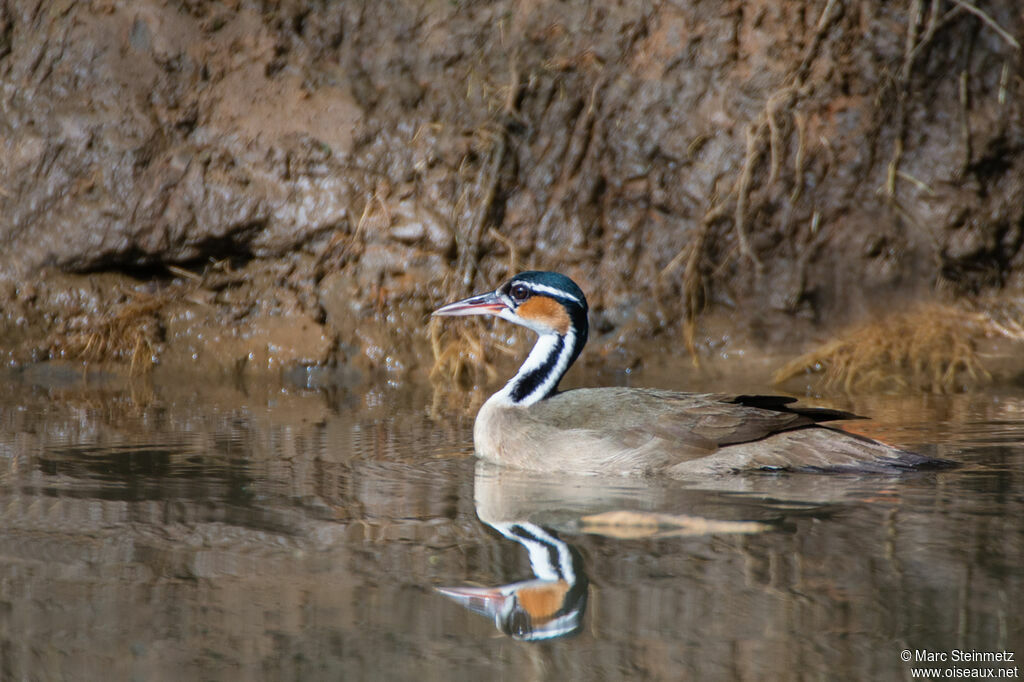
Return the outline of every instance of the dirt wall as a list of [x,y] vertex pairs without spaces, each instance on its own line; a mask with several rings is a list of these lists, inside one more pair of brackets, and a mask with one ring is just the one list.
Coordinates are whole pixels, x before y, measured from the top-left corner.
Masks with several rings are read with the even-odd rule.
[[426,312],[446,298],[491,286],[520,266],[557,269],[573,276],[589,294],[598,342],[615,348],[654,337],[669,353],[737,337],[770,344],[799,343],[809,332],[909,300],[1024,289],[1024,88],[1020,43],[1024,17],[1016,3],[785,1],[668,3],[232,2],[2,2],[0,14],[0,293],[5,301],[1,342],[13,362],[51,358],[118,359],[260,367],[341,362],[405,372],[428,356]]

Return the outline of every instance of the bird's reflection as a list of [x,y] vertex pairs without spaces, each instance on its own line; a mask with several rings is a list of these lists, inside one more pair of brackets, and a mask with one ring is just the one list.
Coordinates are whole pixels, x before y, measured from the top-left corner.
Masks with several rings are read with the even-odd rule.
[[527,550],[533,578],[495,587],[437,587],[437,591],[470,610],[492,619],[499,631],[518,640],[536,641],[568,636],[580,632],[589,596],[589,583],[579,551],[561,537],[577,534],[599,535],[616,540],[663,539],[709,535],[762,533],[780,527],[788,519],[806,515],[825,518],[848,503],[866,504],[893,493],[886,478],[840,477],[735,477],[700,482],[700,487],[686,487],[676,481],[540,475],[478,462],[474,482],[474,502],[478,519]]
[[490,524],[504,536],[522,545],[527,551],[534,578],[496,587],[443,587],[436,590],[472,611],[493,619],[498,630],[516,639],[528,641],[542,640],[568,636],[579,632],[587,602],[589,584],[579,552],[571,545],[560,539],[555,532],[531,522]]
[[[529,641],[548,640],[575,634],[580,631],[588,600],[589,584],[580,554],[576,548],[561,538],[559,534],[597,533],[612,537],[623,537],[624,527],[608,530],[607,513],[633,507],[639,500],[655,509],[667,505],[666,492],[678,489],[678,485],[663,487],[649,481],[615,478],[540,475],[501,467],[481,461],[477,464],[474,482],[474,499],[477,516],[484,523],[526,549],[533,575],[532,579],[494,587],[437,587],[437,591],[470,610],[492,619],[499,631],[516,639]],[[764,528],[759,524],[722,522],[712,528],[705,523],[696,531],[673,524],[670,533],[685,534],[716,532],[756,532]],[[662,531],[650,529],[661,517],[641,515],[641,525],[629,525],[634,537],[646,527],[649,536],[656,537]],[[706,503],[706,495],[690,494],[690,504],[699,508]]]

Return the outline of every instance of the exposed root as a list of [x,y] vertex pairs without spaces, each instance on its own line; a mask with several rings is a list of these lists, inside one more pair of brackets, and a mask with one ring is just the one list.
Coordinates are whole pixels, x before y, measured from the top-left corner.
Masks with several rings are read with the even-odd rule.
[[[895,137],[888,167],[885,184],[882,190],[889,201],[895,204],[897,189],[897,179],[905,176],[899,169],[903,155],[903,141],[908,125],[907,101],[909,96],[910,81],[917,59],[932,42],[938,30],[965,11],[977,17],[994,31],[1015,50],[1020,50],[1021,46],[1011,33],[998,24],[990,15],[966,0],[953,0],[954,7],[942,13],[941,0],[930,0],[926,14],[923,0],[911,0],[903,60],[898,77],[895,81],[897,107]],[[961,141],[964,151],[964,168],[969,164],[971,156],[971,142],[968,121],[969,110],[967,72],[962,70],[958,82],[961,120]],[[919,30],[923,22],[924,31]]]
[[800,86],[804,83],[810,71],[810,67],[817,55],[821,45],[830,27],[842,15],[842,7],[839,12],[832,13],[837,0],[828,0],[820,15],[809,45],[796,72],[796,81]]
[[[745,139],[745,154],[739,171],[727,195],[713,205],[704,218],[693,240],[669,262],[661,272],[662,278],[685,261],[682,286],[685,304],[684,339],[695,365],[699,365],[695,344],[696,319],[702,305],[704,289],[704,273],[711,269],[703,265],[708,243],[712,240],[711,228],[723,218],[730,217],[741,257],[753,264],[757,274],[763,270],[763,265],[751,242],[749,220],[753,208],[751,195],[758,188],[757,173],[767,157],[768,177],[762,186],[771,186],[782,177],[786,155],[786,139],[795,128],[797,146],[792,177],[792,199],[796,200],[802,191],[803,173],[807,155],[806,116],[795,110],[795,104],[814,86],[807,81],[810,70],[830,29],[842,14],[842,10],[836,11],[837,0],[828,0],[816,24],[814,32],[799,65],[789,75],[782,86],[768,98],[759,113],[747,125]],[[704,142],[699,138],[691,144],[691,149]],[[793,124],[787,128],[787,117],[792,118]]]
[[980,18],[986,24],[996,32],[999,36],[1016,50],[1020,49],[1020,43],[1014,38],[1012,34],[1003,28],[988,14],[975,5],[964,0],[952,0],[956,5],[961,8]]
[[[479,267],[482,236],[496,196],[501,177],[501,170],[509,153],[508,125],[518,119],[517,102],[521,86],[521,75],[518,64],[518,58],[514,56],[511,60],[510,80],[503,89],[504,95],[500,112],[502,119],[499,125],[490,124],[479,127],[476,132],[489,146],[485,162],[479,170],[474,185],[477,202],[471,213],[468,225],[460,226],[458,244],[457,278],[464,290],[471,286]],[[465,192],[459,203],[469,199]]]
[[960,122],[961,144],[963,152],[963,159],[961,165],[961,172],[965,172],[970,166],[972,155],[972,144],[969,120],[969,111],[970,107],[969,96],[969,75],[967,70],[962,70],[958,82],[958,89],[960,108]]
[[706,212],[696,233],[683,249],[678,252],[659,274],[659,282],[685,262],[682,280],[684,310],[683,321],[683,335],[685,344],[695,367],[701,366],[696,346],[696,321],[703,307],[705,297],[704,272],[705,254],[713,225],[727,216],[727,205],[723,203],[713,207]]
[[930,304],[859,326],[818,348],[795,359],[778,370],[772,379],[778,384],[802,374],[816,373],[821,375],[820,385],[827,389],[840,389],[847,392],[908,391],[950,392],[986,383],[992,379],[977,354],[977,341],[993,331],[990,316],[940,304]]
[[500,177],[500,170],[505,161],[507,150],[506,130],[502,129],[496,132],[481,129],[481,133],[493,140],[486,164],[481,167],[475,184],[477,193],[480,198],[472,213],[469,224],[459,231],[457,272],[459,281],[464,288],[470,288],[478,270],[480,253],[480,243],[484,225],[490,212],[496,193]]
[[754,189],[754,173],[764,152],[764,139],[766,131],[769,160],[769,175],[765,185],[770,186],[778,180],[782,169],[785,141],[780,119],[780,110],[785,110],[793,117],[798,133],[798,145],[794,179],[794,197],[799,194],[805,150],[804,145],[804,120],[794,109],[795,100],[806,94],[807,79],[811,67],[830,28],[842,12],[833,12],[837,0],[828,0],[817,22],[814,33],[799,65],[788,78],[786,84],[770,96],[757,117],[749,123],[746,133],[746,151],[742,167],[733,189],[735,196],[734,225],[741,255],[749,260],[759,272],[763,266],[750,244],[747,225],[750,192]]
[[488,236],[505,246],[508,251],[508,275],[512,276],[520,271],[520,259],[517,247],[513,241],[496,230],[492,226],[488,231]]
[[746,228],[746,212],[749,192],[752,184],[754,167],[760,156],[760,132],[762,125],[761,121],[749,125],[746,134],[746,154],[742,170],[737,180],[736,187],[736,198],[734,222],[741,254],[748,259],[760,270],[762,265],[750,246]]

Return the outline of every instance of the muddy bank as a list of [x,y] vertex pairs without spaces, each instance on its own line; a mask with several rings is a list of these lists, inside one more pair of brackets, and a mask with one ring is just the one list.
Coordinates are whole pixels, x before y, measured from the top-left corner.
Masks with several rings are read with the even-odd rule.
[[[734,347],[799,348],[826,330],[917,300],[1020,294],[1024,285],[1024,92],[1020,43],[1024,19],[1013,3],[706,2],[683,6],[627,2],[615,7],[429,3],[102,2],[54,4],[10,0],[0,3],[0,343],[10,364],[57,358],[226,373],[333,366],[405,377],[432,364],[428,311],[445,299],[488,287],[524,266],[564,270],[588,291],[599,350],[635,364],[641,341],[670,354],[720,354]],[[508,335],[479,327],[474,331],[494,344]],[[435,348],[460,339],[450,333],[433,337]]]

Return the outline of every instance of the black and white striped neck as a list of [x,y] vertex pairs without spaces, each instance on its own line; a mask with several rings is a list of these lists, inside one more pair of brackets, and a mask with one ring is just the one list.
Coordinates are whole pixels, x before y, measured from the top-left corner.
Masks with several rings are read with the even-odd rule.
[[553,334],[542,334],[516,374],[494,398],[507,404],[524,407],[538,402],[556,393],[561,379],[580,353],[587,340],[587,329],[584,323],[581,330],[574,325],[565,335]]

